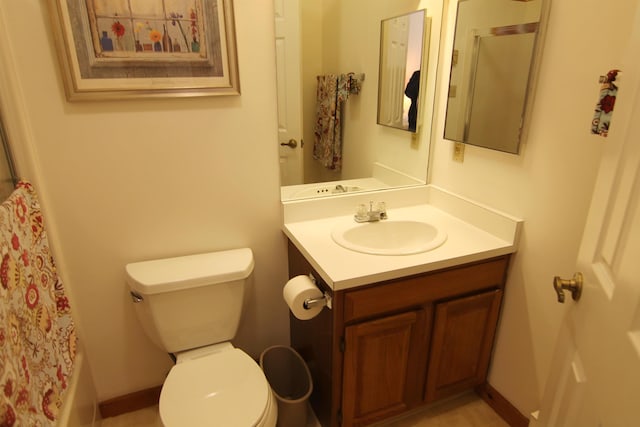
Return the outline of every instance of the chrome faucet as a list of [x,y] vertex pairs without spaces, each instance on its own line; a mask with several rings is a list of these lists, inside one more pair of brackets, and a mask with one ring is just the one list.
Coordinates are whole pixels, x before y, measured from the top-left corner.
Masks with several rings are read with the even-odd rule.
[[347,192],[347,188],[340,184],[337,184],[333,192],[336,193],[342,193]]
[[365,204],[360,204],[357,211],[354,216],[354,220],[359,223],[368,222],[373,222],[387,219],[386,206],[385,202],[378,202],[377,207],[374,211],[373,207],[373,203],[374,202],[370,201],[368,211]]

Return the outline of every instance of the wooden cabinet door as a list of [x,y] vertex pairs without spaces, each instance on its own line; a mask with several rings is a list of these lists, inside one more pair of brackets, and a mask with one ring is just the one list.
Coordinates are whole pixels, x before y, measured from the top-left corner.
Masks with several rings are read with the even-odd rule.
[[417,404],[414,400],[416,387],[418,391],[424,386],[416,383],[416,368],[420,372],[419,354],[426,355],[427,340],[425,327],[427,320],[424,310],[416,310],[360,323],[346,327],[343,378],[343,396],[342,400],[343,426],[361,426],[400,413]]
[[425,401],[429,402],[461,392],[485,381],[492,348],[502,295],[502,290],[496,289],[484,293],[451,300],[436,305],[430,357],[426,383]]

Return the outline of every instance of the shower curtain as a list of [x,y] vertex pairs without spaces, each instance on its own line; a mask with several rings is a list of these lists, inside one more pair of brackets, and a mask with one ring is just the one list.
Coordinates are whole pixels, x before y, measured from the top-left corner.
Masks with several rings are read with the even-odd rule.
[[0,205],[0,418],[0,426],[54,426],[73,368],[76,349],[76,335],[69,304],[62,282],[58,276],[48,241],[36,192],[30,183],[21,181],[7,200]]

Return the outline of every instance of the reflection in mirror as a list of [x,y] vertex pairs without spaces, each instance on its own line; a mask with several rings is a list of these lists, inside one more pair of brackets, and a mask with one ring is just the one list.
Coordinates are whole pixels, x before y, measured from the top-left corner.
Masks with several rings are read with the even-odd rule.
[[421,10],[389,19],[382,20],[380,34],[380,62],[378,96],[378,124],[416,132],[418,113],[418,100],[422,59],[426,10]]
[[[316,197],[410,185],[424,185],[426,180],[443,7],[443,0],[275,0],[279,141],[281,180],[281,200]],[[422,63],[423,69],[420,91],[420,111],[417,115],[418,132],[411,132],[377,124],[380,41],[381,21],[409,13],[426,9],[425,21],[430,22],[431,29]],[[340,75],[352,72],[365,74],[359,94],[348,98],[342,109],[342,167],[339,171],[327,169],[313,157],[314,133],[316,114],[317,77],[330,74]],[[298,126],[287,115],[291,112],[299,112]],[[285,37],[286,30],[291,30],[293,35]],[[297,145],[287,144],[291,139],[297,141]],[[298,43],[287,44],[287,38]],[[299,89],[296,93],[296,79]]]
[[539,34],[542,0],[459,0],[456,22],[444,138],[515,154],[519,152],[528,94],[531,84],[535,45]]

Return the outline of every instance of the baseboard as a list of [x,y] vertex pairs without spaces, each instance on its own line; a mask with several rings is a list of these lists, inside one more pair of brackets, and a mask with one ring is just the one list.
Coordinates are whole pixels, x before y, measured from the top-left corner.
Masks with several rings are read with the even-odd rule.
[[529,424],[529,419],[520,412],[503,396],[489,384],[485,382],[484,384],[477,386],[475,390],[482,399],[502,418],[512,427],[527,427]]
[[[113,398],[99,403],[99,410],[102,418],[108,418],[159,404],[158,403],[162,386],[160,386],[138,391],[125,395]],[[529,419],[521,413],[503,396],[488,383],[485,383],[475,388],[477,394],[502,418],[512,427],[528,427],[529,423]]]
[[122,396],[116,397],[99,403],[99,409],[101,417],[104,418],[112,417],[141,409],[158,404],[162,386],[159,386],[138,391]]

